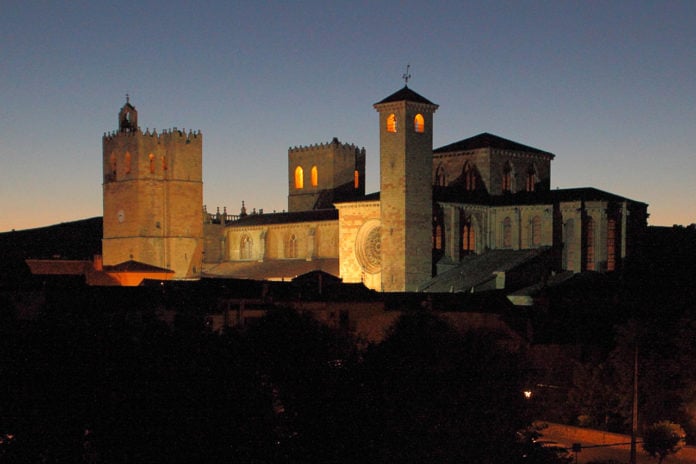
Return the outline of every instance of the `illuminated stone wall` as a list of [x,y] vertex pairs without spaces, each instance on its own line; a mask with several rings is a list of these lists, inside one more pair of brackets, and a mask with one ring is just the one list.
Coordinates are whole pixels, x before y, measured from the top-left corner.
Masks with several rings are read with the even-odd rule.
[[[288,211],[292,212],[331,208],[334,201],[347,201],[359,198],[365,194],[365,150],[359,148],[352,144],[342,143],[335,138],[331,142],[302,147],[295,147],[288,150]],[[299,166],[302,171],[301,189],[297,187],[296,171]],[[312,182],[312,167],[316,168],[316,187]],[[354,180],[356,169],[358,173],[358,184],[356,189]]]
[[338,227],[339,231],[338,250],[340,269],[340,277],[347,283],[354,283],[363,282],[367,288],[382,291],[381,279],[382,257],[380,238],[380,203],[376,201],[368,202],[362,202],[340,203],[336,205],[339,210],[339,216]]
[[175,129],[158,134],[154,132],[143,132],[139,130],[119,131],[103,136],[103,191],[104,213],[103,258],[105,265],[113,265],[132,260],[155,266],[173,270],[175,279],[190,279],[200,277],[203,247],[202,191],[202,136],[200,132],[188,133]]
[[[373,107],[379,112],[380,146],[380,203],[382,268],[382,290],[389,292],[415,291],[432,277],[432,136],[433,114],[438,105],[399,100],[378,103]],[[423,132],[417,132],[414,128],[414,119],[417,114],[424,116],[425,126]],[[395,132],[388,127],[388,120],[393,114],[398,121]]]

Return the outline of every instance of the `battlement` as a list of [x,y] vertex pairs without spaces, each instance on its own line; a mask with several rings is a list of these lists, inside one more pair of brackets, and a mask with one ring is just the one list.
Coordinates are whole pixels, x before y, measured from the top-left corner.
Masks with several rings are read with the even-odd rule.
[[202,138],[202,133],[200,130],[194,131],[190,130],[186,133],[186,129],[179,129],[175,127],[171,129],[164,129],[159,134],[155,128],[151,132],[148,127],[144,133],[139,127],[137,131],[119,131],[105,132],[103,135],[103,140],[108,141],[123,137],[150,137],[156,139],[158,143],[175,143],[179,142],[190,143],[197,141]]
[[323,150],[331,148],[339,148],[343,150],[350,150],[359,153],[365,154],[365,148],[358,148],[355,144],[341,143],[335,136],[332,141],[324,143],[318,143],[310,145],[304,146],[296,146],[289,148],[288,152],[293,153],[304,152],[318,150]]

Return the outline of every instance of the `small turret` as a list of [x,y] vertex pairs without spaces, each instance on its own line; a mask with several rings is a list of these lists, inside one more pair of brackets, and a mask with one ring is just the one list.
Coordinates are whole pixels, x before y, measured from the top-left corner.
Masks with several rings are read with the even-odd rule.
[[134,106],[130,104],[129,100],[129,96],[130,95],[126,94],[126,103],[121,109],[119,113],[119,132],[135,132],[138,130],[137,115],[137,111]]

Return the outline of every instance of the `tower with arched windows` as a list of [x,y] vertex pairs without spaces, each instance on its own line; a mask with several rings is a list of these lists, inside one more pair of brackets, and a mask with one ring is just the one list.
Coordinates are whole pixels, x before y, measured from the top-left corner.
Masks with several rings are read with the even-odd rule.
[[433,114],[439,107],[406,86],[373,106],[379,114],[380,150],[380,237],[382,290],[391,292],[406,291],[417,291],[421,285],[432,277],[432,228]]
[[102,252],[104,266],[113,266],[131,261],[173,271],[175,279],[199,278],[201,273],[203,238],[202,207],[202,136],[200,132],[185,132],[176,128],[158,133],[149,129],[144,132],[137,125],[137,110],[128,102],[120,109],[118,130],[103,136],[103,229]]
[[288,153],[288,177],[289,181],[288,198],[288,212],[294,212],[333,208],[333,203],[339,201],[348,201],[365,196],[365,148],[361,149],[352,144],[342,143],[335,137],[331,142],[307,146],[289,148]]

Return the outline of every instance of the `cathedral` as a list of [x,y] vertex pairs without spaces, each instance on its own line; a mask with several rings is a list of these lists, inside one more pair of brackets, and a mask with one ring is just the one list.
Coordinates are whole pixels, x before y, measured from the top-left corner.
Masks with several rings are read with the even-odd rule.
[[140,281],[123,277],[128,275],[163,279],[194,280],[204,277],[286,281],[317,270],[380,292],[468,292],[534,284],[552,274],[619,270],[636,247],[647,224],[647,204],[592,188],[550,189],[552,153],[485,133],[433,149],[433,130],[437,105],[406,86],[373,105],[378,115],[380,174],[380,192],[365,193],[365,149],[336,139],[324,143],[288,149],[288,210],[281,213],[248,212],[243,203],[239,215],[207,211],[202,204],[202,133],[175,129],[158,133],[140,130],[136,108],[127,100],[119,114],[118,129],[103,136],[103,234],[100,270],[119,277],[120,284],[133,285]]

